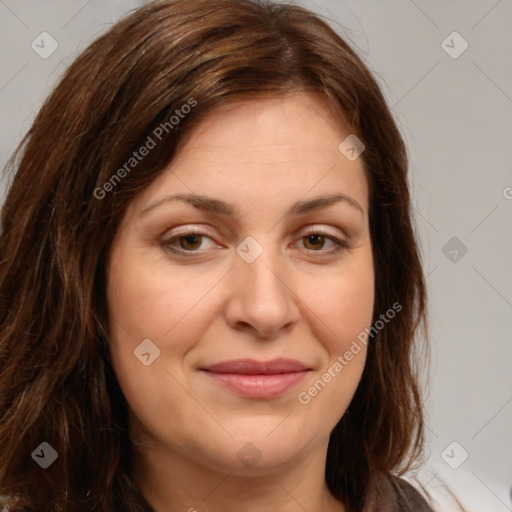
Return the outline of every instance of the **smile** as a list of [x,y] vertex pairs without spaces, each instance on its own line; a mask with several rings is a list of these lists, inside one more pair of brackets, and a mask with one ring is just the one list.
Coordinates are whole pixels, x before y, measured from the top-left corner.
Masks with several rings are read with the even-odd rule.
[[204,372],[223,388],[241,396],[253,398],[270,398],[282,395],[297,385],[312,368],[297,360],[286,358],[279,358],[268,361],[260,361],[253,359],[238,359],[220,362],[199,369]]

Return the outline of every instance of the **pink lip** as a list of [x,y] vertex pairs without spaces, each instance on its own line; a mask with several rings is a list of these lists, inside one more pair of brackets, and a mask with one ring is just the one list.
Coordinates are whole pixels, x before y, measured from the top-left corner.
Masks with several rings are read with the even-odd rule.
[[239,359],[215,364],[201,369],[223,387],[240,395],[253,398],[269,398],[281,395],[298,384],[311,369],[307,367],[298,361],[287,359],[277,359],[267,362],[263,362],[250,359]]

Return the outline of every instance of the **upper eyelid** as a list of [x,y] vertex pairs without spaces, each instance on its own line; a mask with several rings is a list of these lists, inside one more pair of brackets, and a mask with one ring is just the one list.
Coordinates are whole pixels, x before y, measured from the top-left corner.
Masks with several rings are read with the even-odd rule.
[[[299,240],[311,234],[320,234],[338,246],[345,246],[346,248],[350,247],[350,237],[347,237],[344,232],[342,237],[336,234],[330,233],[328,229],[314,225],[309,225],[299,231],[297,235]],[[164,244],[189,234],[194,234],[207,237],[218,246],[219,245],[214,236],[207,232],[207,230],[196,226],[187,226],[172,235],[163,236],[162,241]],[[196,251],[186,251],[192,254],[203,252],[200,250]],[[331,251],[314,251],[318,253]],[[176,249],[179,251],[185,251],[182,249]]]
[[[186,226],[182,228],[175,228],[179,230],[178,231],[169,236],[170,235],[164,235],[163,238],[173,238],[179,236],[185,236],[188,234],[198,234],[212,238],[216,237],[210,234],[207,229],[200,227],[192,225],[193,226]],[[335,237],[339,237],[337,233],[331,233],[328,228],[316,224],[312,224],[307,226],[296,232],[297,234],[304,233],[315,233],[320,232],[327,235]],[[341,232],[343,237],[350,238],[345,231],[340,228],[336,228]]]

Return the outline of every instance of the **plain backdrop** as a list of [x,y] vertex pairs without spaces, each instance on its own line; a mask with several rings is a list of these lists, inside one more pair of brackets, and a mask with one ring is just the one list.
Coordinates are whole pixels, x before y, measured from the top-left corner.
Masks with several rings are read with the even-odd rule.
[[[429,462],[416,476],[427,489],[435,491],[441,479],[450,484],[470,511],[504,512],[512,510],[512,260],[512,0],[391,0],[385,1],[369,0],[305,0],[297,2],[327,17],[331,26],[350,42],[377,78],[408,145],[411,181],[417,230],[422,246],[429,297],[433,353],[429,394],[427,398]],[[4,166],[59,76],[81,50],[130,10],[145,2],[130,0],[0,0],[0,167]],[[6,183],[0,189],[0,201],[5,196]],[[39,42],[39,53],[32,48]]]

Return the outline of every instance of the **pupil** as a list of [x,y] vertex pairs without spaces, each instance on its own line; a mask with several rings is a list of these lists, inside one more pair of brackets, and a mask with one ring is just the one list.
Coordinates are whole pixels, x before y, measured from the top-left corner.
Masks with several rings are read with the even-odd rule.
[[322,236],[313,234],[308,236],[308,243],[314,245],[315,245],[321,242],[320,241],[319,239],[323,237]]
[[194,234],[184,235],[185,240],[185,244],[190,244],[194,245],[194,243],[197,244],[197,241],[194,240],[198,237]]
[[[183,237],[185,240],[185,244],[189,244],[193,245],[198,243],[197,242],[198,235],[192,234],[188,234],[190,235],[186,235]],[[321,241],[318,239],[322,238],[322,236],[313,234],[308,236],[308,243],[314,245],[318,244]]]

